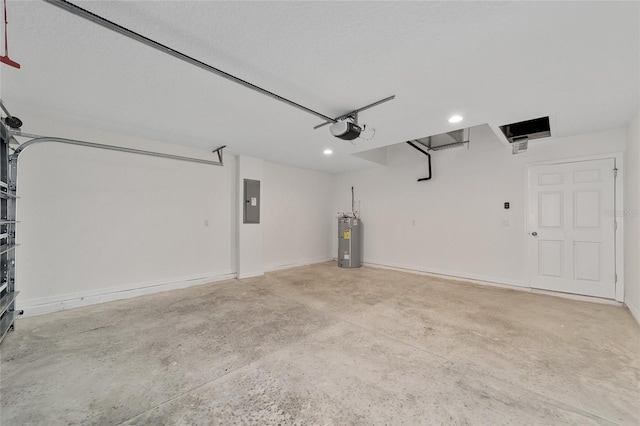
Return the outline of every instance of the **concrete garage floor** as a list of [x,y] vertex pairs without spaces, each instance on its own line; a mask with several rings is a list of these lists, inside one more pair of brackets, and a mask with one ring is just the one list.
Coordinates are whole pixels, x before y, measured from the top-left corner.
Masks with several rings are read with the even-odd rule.
[[253,279],[227,281],[19,320],[16,332],[10,333],[1,346],[1,425],[115,424],[144,425],[258,424],[263,425],[502,424],[623,424],[640,425],[640,329],[625,308],[438,279],[420,275],[367,267],[357,270],[338,269],[333,262],[277,272]]

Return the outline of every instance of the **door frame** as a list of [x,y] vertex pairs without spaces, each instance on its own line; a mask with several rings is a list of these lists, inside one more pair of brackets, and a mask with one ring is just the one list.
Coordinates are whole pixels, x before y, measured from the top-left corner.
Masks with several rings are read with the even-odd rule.
[[530,169],[536,166],[570,163],[594,160],[613,159],[615,168],[617,169],[617,176],[614,182],[614,206],[617,225],[614,236],[614,248],[615,270],[617,278],[615,285],[615,300],[618,302],[624,302],[625,287],[624,264],[624,217],[624,213],[625,181],[625,156],[623,152],[612,153],[580,157],[573,157],[546,161],[525,163],[525,184],[526,188],[525,192],[524,213],[525,226],[524,227],[525,237],[523,241],[526,247],[524,251],[525,259],[525,265],[526,282],[528,287],[532,288],[530,280],[530,267],[529,263],[530,247],[528,243],[529,227],[529,219],[528,221],[530,187],[529,183]]

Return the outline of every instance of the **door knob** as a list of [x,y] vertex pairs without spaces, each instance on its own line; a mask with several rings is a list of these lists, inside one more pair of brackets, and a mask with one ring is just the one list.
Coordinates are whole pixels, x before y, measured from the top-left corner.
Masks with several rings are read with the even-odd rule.
[[538,235],[537,232],[535,232],[535,231],[530,234],[535,237]]

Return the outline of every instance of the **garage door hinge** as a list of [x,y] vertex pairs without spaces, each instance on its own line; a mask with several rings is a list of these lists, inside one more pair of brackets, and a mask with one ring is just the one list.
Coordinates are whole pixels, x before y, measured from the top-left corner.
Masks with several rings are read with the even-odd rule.
[[614,173],[614,178],[617,177],[618,173],[618,169],[616,168],[613,169]]

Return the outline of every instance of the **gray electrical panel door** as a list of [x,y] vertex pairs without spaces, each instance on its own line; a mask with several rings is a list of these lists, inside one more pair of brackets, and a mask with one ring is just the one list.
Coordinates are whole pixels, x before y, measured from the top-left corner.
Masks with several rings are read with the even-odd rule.
[[243,223],[260,223],[260,181],[248,179],[244,179],[244,206]]

